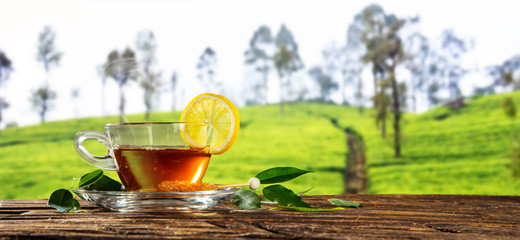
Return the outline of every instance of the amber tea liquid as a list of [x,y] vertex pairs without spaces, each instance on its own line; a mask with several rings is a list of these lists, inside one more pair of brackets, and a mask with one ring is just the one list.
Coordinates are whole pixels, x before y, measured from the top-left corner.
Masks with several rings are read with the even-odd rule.
[[170,180],[188,181],[193,182],[201,181],[207,168],[211,156],[207,151],[191,149],[152,148],[122,148],[114,149],[115,157],[119,167],[118,174],[123,184],[128,191],[156,191],[158,184],[163,181]]

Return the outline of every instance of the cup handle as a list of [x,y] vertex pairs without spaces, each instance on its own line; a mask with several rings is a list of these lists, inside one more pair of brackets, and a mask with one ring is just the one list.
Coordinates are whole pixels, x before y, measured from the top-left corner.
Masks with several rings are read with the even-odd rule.
[[[116,171],[120,169],[119,168],[115,159],[109,139],[107,135],[101,132],[92,130],[84,130],[77,133],[74,138],[74,148],[78,155],[84,160],[88,163],[98,168],[106,170],[112,170]],[[94,155],[87,151],[83,145],[83,142],[88,139],[96,140],[104,145],[108,150],[107,155],[103,156],[98,156]]]

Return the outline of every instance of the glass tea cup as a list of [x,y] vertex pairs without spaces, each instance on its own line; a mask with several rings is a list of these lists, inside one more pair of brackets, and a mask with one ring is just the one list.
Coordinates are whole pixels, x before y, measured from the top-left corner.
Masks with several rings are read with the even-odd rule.
[[[189,127],[199,127],[203,129],[206,125],[199,123],[190,123],[172,122],[170,123],[113,123],[105,125],[105,133],[92,130],[85,130],[78,132],[74,138],[74,148],[81,158],[90,164],[100,169],[117,171],[122,183],[128,191],[157,191],[157,187],[161,182],[174,180],[194,182],[201,181],[206,171],[211,156],[208,147],[198,148],[192,148],[185,142],[182,136],[183,129]],[[86,139],[92,139],[101,142],[108,150],[108,154],[104,156],[96,156],[87,151],[83,144]]]

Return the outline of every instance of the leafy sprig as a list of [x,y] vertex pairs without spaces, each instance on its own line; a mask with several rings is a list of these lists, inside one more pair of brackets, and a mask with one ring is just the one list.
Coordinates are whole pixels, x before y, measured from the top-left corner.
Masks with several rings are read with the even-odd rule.
[[[341,207],[360,207],[359,203],[355,202],[338,199],[329,199],[329,202],[340,207],[327,209],[319,208],[314,208],[307,204],[300,196],[310,190],[310,189],[300,194],[296,194],[291,190],[277,183],[285,182],[296,178],[302,175],[313,172],[292,167],[277,167],[268,169],[257,174],[255,177],[259,179],[262,184],[274,184],[264,187],[262,191],[264,198],[271,202],[280,204],[281,206],[271,208],[271,210],[284,210],[306,212],[324,212],[345,209]],[[248,190],[242,190],[234,197],[231,200],[238,208],[251,210],[256,209],[261,209],[262,198],[255,192]]]
[[[108,191],[126,191],[122,184],[115,180],[105,175],[102,170],[95,170],[95,171],[88,173],[81,177],[77,188],[82,188],[87,190]],[[74,180],[70,189],[59,189],[53,192],[49,198],[47,205],[54,208],[63,213],[68,213],[79,212],[83,211],[78,200],[74,198],[72,191],[74,189]]]

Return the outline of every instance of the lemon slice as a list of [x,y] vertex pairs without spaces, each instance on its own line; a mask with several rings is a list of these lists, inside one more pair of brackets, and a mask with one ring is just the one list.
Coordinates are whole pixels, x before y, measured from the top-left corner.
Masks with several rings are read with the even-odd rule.
[[181,131],[181,135],[188,145],[193,148],[203,148],[209,146],[209,153],[214,155],[223,153],[231,148],[235,141],[238,135],[240,124],[239,115],[237,109],[231,101],[220,95],[209,93],[203,93],[194,98],[185,108],[181,115],[180,122],[197,123],[202,124],[187,124]]

